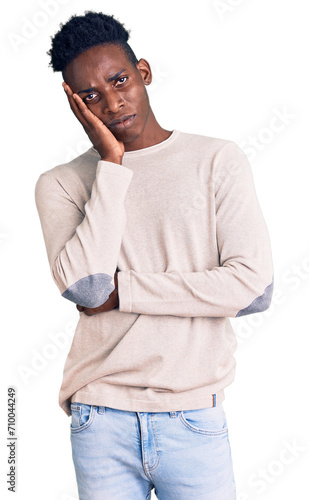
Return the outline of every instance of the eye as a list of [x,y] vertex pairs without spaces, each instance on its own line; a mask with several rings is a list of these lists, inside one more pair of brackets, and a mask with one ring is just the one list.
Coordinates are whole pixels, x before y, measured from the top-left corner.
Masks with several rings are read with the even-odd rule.
[[83,99],[84,102],[88,102],[93,100],[95,98],[93,97],[91,99],[91,96],[95,96],[95,95],[96,94],[92,93],[88,95]]
[[[126,79],[127,82],[128,77],[124,76],[122,77],[121,77],[116,81],[119,81],[125,79]],[[125,83],[126,82],[122,82],[121,85]]]

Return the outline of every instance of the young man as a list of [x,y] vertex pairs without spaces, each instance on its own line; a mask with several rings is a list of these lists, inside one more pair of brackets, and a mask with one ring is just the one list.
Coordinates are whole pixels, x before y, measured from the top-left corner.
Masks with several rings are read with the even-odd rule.
[[165,129],[158,124],[150,105],[146,87],[152,82],[151,67],[145,59],[138,60],[127,43],[129,35],[121,23],[102,13],[87,12],[84,16],[73,16],[53,38],[50,54],[53,71],[62,71],[64,89],[71,109],[84,128],[94,146],[69,163],[59,165],[41,174],[36,184],[35,195],[52,276],[63,297],[75,303],[80,315],[72,345],[65,364],[59,399],[60,406],[71,419],[70,436],[80,499],[149,499],[153,487],[159,500],[181,499],[234,500],[236,495],[226,416],[223,408],[224,388],[234,380],[236,339],[229,318],[264,311],[269,307],[273,288],[273,267],[269,235],[258,201],[250,165],[244,153],[234,141]]

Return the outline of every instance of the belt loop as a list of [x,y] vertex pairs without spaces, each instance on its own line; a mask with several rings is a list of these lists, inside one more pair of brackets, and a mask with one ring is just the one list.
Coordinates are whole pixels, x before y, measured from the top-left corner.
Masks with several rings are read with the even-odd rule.
[[177,415],[177,411],[170,411],[169,413],[170,417],[176,417]]
[[211,395],[213,396],[213,407],[217,406],[216,405],[216,394]]

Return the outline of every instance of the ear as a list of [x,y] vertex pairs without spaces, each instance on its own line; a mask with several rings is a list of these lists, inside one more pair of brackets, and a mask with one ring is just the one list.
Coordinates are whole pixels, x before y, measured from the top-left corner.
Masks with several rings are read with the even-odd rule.
[[150,65],[146,59],[142,58],[141,58],[136,65],[136,67],[140,74],[144,84],[147,85],[149,85],[152,81],[152,73]]

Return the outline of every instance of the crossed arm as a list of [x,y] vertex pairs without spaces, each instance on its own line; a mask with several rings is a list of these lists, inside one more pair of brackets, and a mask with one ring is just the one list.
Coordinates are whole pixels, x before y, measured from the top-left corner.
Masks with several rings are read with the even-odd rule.
[[[234,317],[263,311],[269,307],[273,289],[273,267],[269,235],[256,195],[250,167],[243,153],[232,144],[228,144],[229,158],[233,155],[240,172],[236,176],[226,175],[219,179],[216,189],[216,233],[220,264],[214,268],[191,272],[176,271],[151,273],[139,273],[133,270],[119,270],[116,266],[126,220],[123,200],[133,173],[128,168],[109,162],[99,161],[91,197],[85,206],[85,216],[78,208],[68,193],[64,180],[58,181],[45,174],[41,175],[37,185],[36,198],[53,277],[62,295],[76,304],[78,310],[89,316],[119,307],[119,311],[141,314],[186,316],[193,317]],[[63,213],[67,214],[63,225]],[[226,164],[227,157],[220,162]],[[111,280],[114,275],[114,286]]]
[[[118,307],[120,312],[154,315],[170,315],[186,317],[236,317],[264,311],[270,306],[274,283],[274,271],[269,234],[256,194],[251,168],[245,154],[234,144],[229,142],[222,152],[220,162],[221,170],[217,176],[217,181],[214,187],[216,203],[216,235],[219,258],[219,264],[210,269],[188,272],[175,270],[168,272],[137,272],[133,269],[116,272],[117,280],[116,289],[105,304],[94,309],[83,310],[86,314],[91,315]],[[232,170],[222,171],[224,166],[231,166]]]

